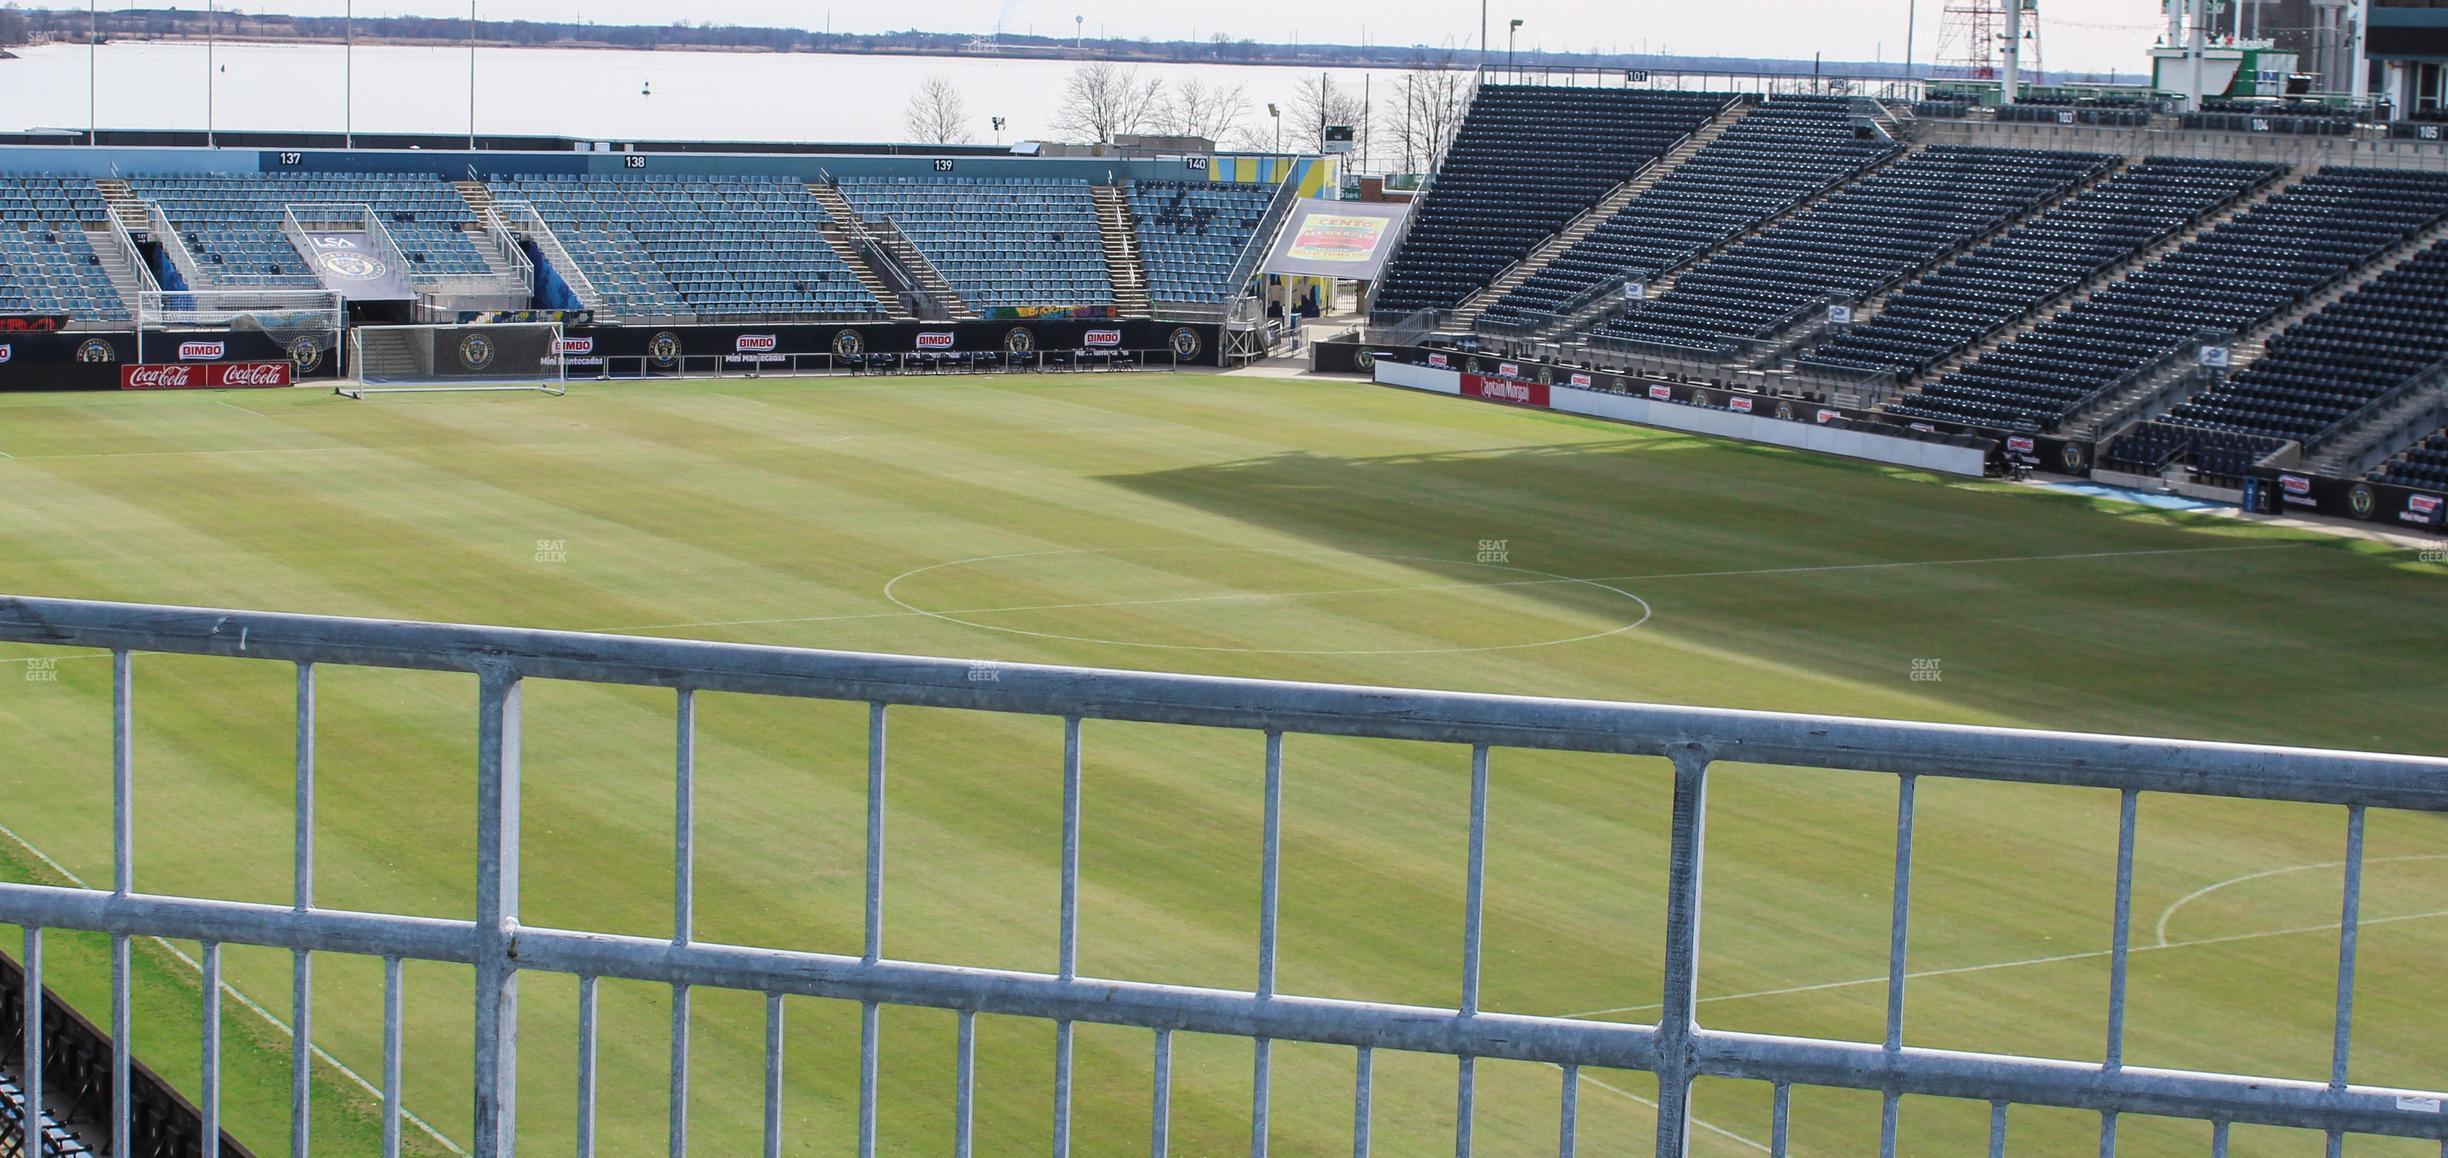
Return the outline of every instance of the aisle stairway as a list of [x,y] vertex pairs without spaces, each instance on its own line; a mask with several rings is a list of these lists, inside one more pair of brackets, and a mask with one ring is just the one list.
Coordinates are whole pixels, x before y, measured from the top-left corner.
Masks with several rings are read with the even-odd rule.
[[1120,186],[1099,185],[1091,188],[1100,227],[1105,262],[1114,291],[1118,313],[1126,317],[1151,316],[1148,276],[1137,238],[1136,226],[1128,200]]

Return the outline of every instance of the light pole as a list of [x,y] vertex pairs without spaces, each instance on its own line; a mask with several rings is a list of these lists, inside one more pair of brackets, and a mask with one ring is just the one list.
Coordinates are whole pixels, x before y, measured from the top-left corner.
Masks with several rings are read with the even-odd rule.
[[1002,135],[1007,123],[1006,118],[999,116],[990,117],[996,145],[1000,147]]
[[207,0],[207,148],[215,147],[215,93],[216,81],[215,48],[216,18],[213,0]]
[[1512,18],[1509,22],[1507,68],[1512,77],[1513,83],[1522,83],[1516,62],[1516,40],[1518,32],[1525,20],[1519,18]]
[[1275,146],[1274,151],[1280,155],[1282,151],[1282,138],[1281,113],[1278,105],[1270,102],[1267,106],[1268,114],[1274,119],[1275,129]]
[[98,0],[89,0],[89,147],[98,144]]
[[1489,58],[1488,23],[1488,0],[1482,0],[1482,12],[1478,77],[1479,84],[1484,85]]
[[353,0],[344,5],[344,146],[353,150]]
[[468,30],[470,111],[469,128],[469,148],[470,152],[476,151],[477,129],[477,91],[476,50],[477,28],[477,0],[470,0],[470,13]]

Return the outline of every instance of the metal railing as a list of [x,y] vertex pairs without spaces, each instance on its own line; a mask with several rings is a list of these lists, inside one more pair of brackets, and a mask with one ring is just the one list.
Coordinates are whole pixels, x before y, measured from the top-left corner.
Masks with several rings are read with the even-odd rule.
[[598,312],[600,320],[608,320],[605,314],[606,299],[574,256],[563,244],[532,203],[519,201],[496,201],[493,205],[493,217],[498,224],[512,235],[535,245],[557,274],[579,299],[582,306]]
[[[1695,1078],[1769,1083],[1776,1154],[1785,1152],[1793,1086],[1867,1090],[1883,1095],[1882,1153],[1895,1152],[1899,1099],[1921,1094],[1991,1103],[1992,1154],[2003,1150],[2011,1106],[2059,1107],[2099,1114],[2102,1153],[2112,1155],[2122,1113],[2211,1121],[2218,1153],[2231,1123],[2448,1140],[2447,1093],[2354,1085],[2349,1070],[2368,809],[2448,810],[2448,759],[1657,706],[961,661],[614,636],[0,596],[0,641],[102,649],[112,654],[112,885],[106,889],[0,884],[0,922],[26,927],[27,987],[38,993],[47,930],[109,933],[116,1089],[128,1088],[129,939],[160,936],[204,943],[203,1113],[212,1138],[220,1116],[219,965],[224,944],[291,949],[300,996],[316,952],[385,962],[382,1111],[386,1153],[397,1153],[401,1115],[401,962],[446,962],[475,968],[472,1153],[508,1156],[516,1136],[519,978],[533,972],[579,979],[579,1153],[592,1153],[598,978],[673,987],[672,1152],[687,1150],[689,990],[699,987],[764,994],[764,1154],[781,1154],[785,995],[860,1002],[859,1153],[875,1152],[880,1007],[915,1006],[960,1014],[952,1124],[958,1154],[968,1154],[978,1014],[1052,1022],[1054,1153],[1066,1154],[1072,1130],[1073,1027],[1088,1023],[1153,1031],[1153,1153],[1167,1149],[1173,1035],[1190,1032],[1253,1039],[1251,1153],[1267,1151],[1274,1041],[1355,1048],[1354,1153],[1368,1154],[1374,1051],[1410,1051],[1456,1058],[1456,1154],[1473,1148],[1476,1060],[1513,1059],[1561,1067],[1560,1150],[1574,1152],[1581,1067],[1637,1069],[1657,1075],[1655,1153],[1686,1153]],[[2126,1065],[2125,1023],[2138,807],[2147,793],[2343,806],[2344,873],[2331,1063],[2325,1077],[2305,1081]],[[1903,1039],[1918,781],[1926,777],[2114,790],[2121,795],[2104,1060],[2063,1060],[1907,1046]],[[1708,782],[1718,761],[1885,774],[1898,785],[1884,1040],[1853,1042],[1704,1028],[1696,1017]],[[1294,734],[1413,741],[1468,751],[1470,780],[1458,1003],[1428,1007],[1291,995],[1276,988],[1285,738]],[[1491,1012],[1480,1004],[1490,781],[1508,748],[1666,758],[1673,768],[1661,1014],[1649,1025]],[[1233,990],[1082,977],[1078,966],[1083,735],[1110,722],[1239,730],[1264,737],[1261,858],[1252,988]],[[1059,969],[1052,974],[907,961],[887,955],[886,810],[892,712],[905,706],[1011,713],[1062,719]],[[693,929],[697,695],[707,692],[814,699],[867,705],[863,951],[855,956],[701,942]],[[318,669],[338,665],[476,675],[475,920],[325,909],[316,904],[313,842]],[[134,653],[155,652],[290,664],[295,671],[295,893],[287,906],[137,893],[134,875]],[[525,925],[520,911],[522,685],[533,679],[663,688],[674,692],[674,914],[668,938]],[[292,1107],[301,1133],[309,1039],[301,1002]],[[126,1099],[111,1110],[124,1137]]]

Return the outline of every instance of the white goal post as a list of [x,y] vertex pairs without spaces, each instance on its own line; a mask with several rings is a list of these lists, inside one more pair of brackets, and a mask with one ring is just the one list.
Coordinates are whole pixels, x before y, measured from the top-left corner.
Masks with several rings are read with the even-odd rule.
[[363,325],[350,330],[344,377],[334,392],[358,400],[374,394],[488,391],[540,391],[557,396],[566,392],[562,325],[550,322],[507,322],[451,325]]

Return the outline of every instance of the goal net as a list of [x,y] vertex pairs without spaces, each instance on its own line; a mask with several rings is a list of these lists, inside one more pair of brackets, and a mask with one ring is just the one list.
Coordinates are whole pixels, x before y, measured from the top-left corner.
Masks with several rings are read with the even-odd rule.
[[389,393],[537,390],[556,395],[566,393],[560,324],[539,322],[445,325],[360,326],[350,331],[347,364],[343,380],[334,392],[353,398]]
[[338,294],[320,290],[145,291],[138,295],[133,318],[138,332],[138,362],[174,361],[181,343],[200,334],[263,335],[305,375],[339,349],[344,326],[344,303]]

